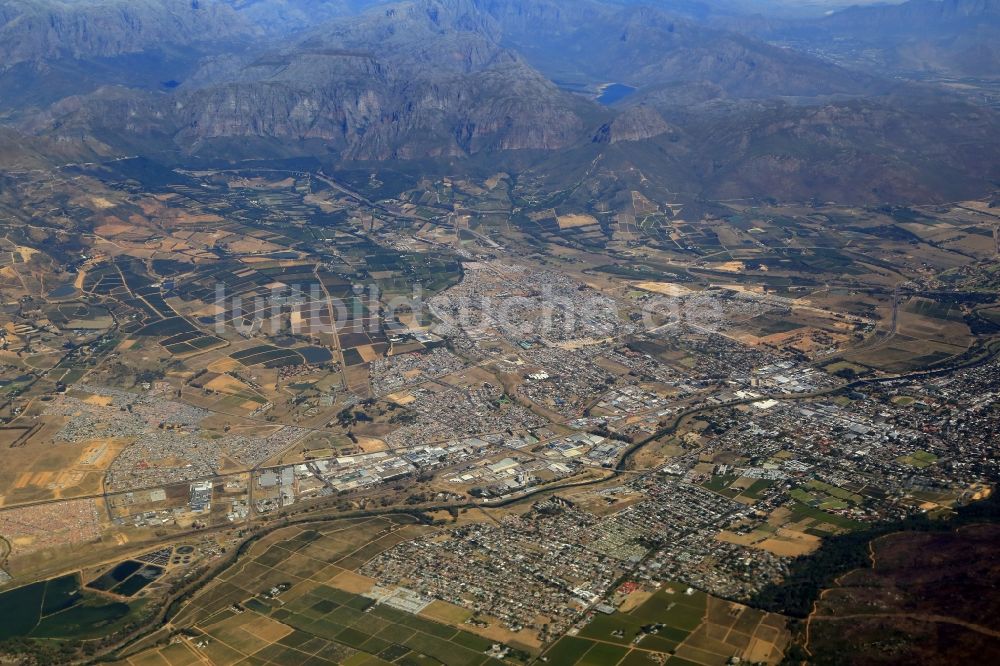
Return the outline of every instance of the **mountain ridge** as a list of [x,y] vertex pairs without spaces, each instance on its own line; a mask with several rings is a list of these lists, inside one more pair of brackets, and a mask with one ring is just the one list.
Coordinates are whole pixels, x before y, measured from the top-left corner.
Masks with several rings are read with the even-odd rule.
[[[1000,177],[988,151],[998,148],[996,111],[964,102],[946,91],[851,71],[818,58],[696,22],[694,9],[679,12],[597,0],[414,0],[388,3],[332,2],[328,21],[303,29],[295,20],[249,43],[238,35],[267,33],[241,19],[227,38],[202,50],[173,46],[188,55],[179,79],[135,85],[108,76],[68,87],[66,96],[22,104],[7,113],[7,124],[41,145],[63,145],[87,155],[153,153],[220,159],[258,159],[302,155],[337,161],[465,159],[482,154],[524,166],[573,172],[572,155],[586,165],[605,154],[608,164],[618,159],[622,173],[607,178],[623,189],[659,179],[664,191],[683,190],[693,197],[768,196],[839,200],[941,200],[993,187]],[[636,89],[609,107],[594,102],[600,86],[616,80]],[[57,54],[42,67],[81,67],[99,60]],[[212,12],[247,12],[261,4],[226,0]],[[84,5],[115,8],[121,0],[85,0]],[[278,7],[309,7],[309,0],[296,0]],[[140,44],[136,36],[112,44]],[[670,177],[648,178],[653,171]]]

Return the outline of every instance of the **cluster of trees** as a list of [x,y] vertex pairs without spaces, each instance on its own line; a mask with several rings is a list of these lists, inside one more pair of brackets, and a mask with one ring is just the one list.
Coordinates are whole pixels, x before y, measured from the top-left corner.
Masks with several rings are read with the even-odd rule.
[[114,361],[105,366],[109,379],[112,383],[116,383],[127,386],[134,386],[144,383],[152,383],[165,377],[166,373],[164,368],[159,368],[142,370],[138,370],[120,361]]
[[[16,637],[0,642],[0,661],[14,663],[26,666],[31,666],[38,664],[68,663],[79,657],[81,645],[69,642],[59,643],[43,642],[23,637]],[[93,654],[94,648],[90,646],[87,654]]]
[[347,407],[340,412],[337,417],[338,424],[342,427],[347,427],[362,422],[368,422],[372,421],[372,418],[362,411],[353,410],[351,407]]
[[413,412],[402,412],[395,414],[389,419],[389,423],[395,425],[405,425],[414,423],[417,419],[417,414]]
[[979,313],[970,313],[965,316],[965,321],[973,335],[992,335],[1000,333],[1000,321],[987,318]]

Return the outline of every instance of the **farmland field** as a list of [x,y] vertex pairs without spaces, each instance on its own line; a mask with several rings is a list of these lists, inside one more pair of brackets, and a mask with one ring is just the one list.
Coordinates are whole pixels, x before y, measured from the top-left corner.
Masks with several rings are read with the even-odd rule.
[[733,657],[762,661],[775,658],[782,653],[789,638],[783,618],[718,599],[676,583],[666,583],[635,608],[610,614],[597,612],[576,636],[563,636],[542,655],[549,663],[587,665],[619,664],[626,666],[662,663],[682,665],[688,663],[723,666]]
[[[176,621],[190,624],[202,647],[187,647],[216,663],[231,663],[246,659],[269,659],[277,663],[326,663],[378,664],[387,662],[471,666],[501,663],[486,654],[494,642],[470,632],[381,603],[372,595],[366,596],[341,588],[368,589],[373,583],[349,571],[419,529],[405,517],[339,521],[306,529],[288,528],[272,533],[252,546],[247,554],[205,589],[181,613]],[[153,658],[150,652],[131,656],[127,661],[138,666]],[[139,574],[122,571],[126,583]]]

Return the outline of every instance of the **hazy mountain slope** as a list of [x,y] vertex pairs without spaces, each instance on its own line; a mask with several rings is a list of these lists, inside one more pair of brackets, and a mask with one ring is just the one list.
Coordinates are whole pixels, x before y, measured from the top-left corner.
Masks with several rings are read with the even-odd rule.
[[839,11],[821,19],[775,24],[758,33],[767,38],[785,42],[795,46],[825,51],[846,62],[852,62],[861,67],[875,64],[890,71],[909,73],[927,72],[955,76],[1000,78],[1000,0],[911,0],[897,5],[853,7]]
[[232,49],[258,32],[230,7],[213,0],[0,0],[0,112],[15,116],[35,108],[47,106],[67,96],[85,94],[107,84],[149,89],[168,88],[191,74],[205,55]]
[[26,135],[5,127],[0,127],[0,164],[5,172],[14,172],[22,170],[51,168],[56,165],[74,162],[96,160],[111,156],[115,153],[110,147],[92,139],[87,141],[53,140],[48,138]]
[[82,0],[74,2],[62,2],[58,0],[0,0],[0,69],[6,69],[23,62],[37,62],[48,59],[65,58],[110,57],[173,45],[186,45],[217,40],[252,33],[252,28],[231,8],[215,0]]
[[870,47],[882,50],[888,65],[903,69],[940,71],[957,75],[1000,77],[1000,0],[912,0],[899,6],[853,8],[838,12],[821,22],[821,28],[835,38],[847,38],[864,42]]
[[855,34],[867,34],[873,38],[877,36],[902,35],[909,36],[919,31],[930,33],[949,31],[961,26],[970,27],[984,20],[995,20],[1000,18],[1000,0],[910,0],[900,4],[891,5],[855,6],[834,13],[818,22],[822,27],[829,30],[849,31]]
[[697,175],[706,182],[706,193],[717,198],[739,197],[763,193],[778,199],[799,200],[813,198],[822,201],[932,201],[967,197],[986,191],[1000,181],[1000,163],[995,159],[1000,146],[996,131],[998,114],[963,102],[908,91],[897,96],[871,100],[855,100],[805,108],[786,105],[763,109],[740,118],[721,118],[709,121],[701,130],[702,136],[711,136],[712,160]]
[[[629,128],[628,118],[651,113],[649,105],[630,110],[595,134],[591,144],[553,154],[530,169],[531,177],[553,192],[573,188],[572,204],[582,207],[598,193],[605,198],[636,189],[657,200],[704,201],[751,198],[869,203],[881,202],[944,201],[979,196],[1000,184],[1000,139],[996,132],[998,114],[970,104],[915,90],[879,99],[842,101],[806,107],[777,102],[699,105],[684,112],[670,108],[644,124],[668,127],[638,140],[612,140],[618,122]],[[939,121],[945,116],[952,122],[945,127]]]
[[377,5],[390,4],[393,0],[220,0],[227,3],[245,19],[265,32],[272,35],[278,35],[307,30],[334,19],[355,15]]
[[805,54],[781,49],[736,34],[710,29],[672,10],[673,4],[625,7],[585,0],[477,0],[477,5],[496,20],[504,32],[504,41],[524,54],[533,65],[552,78],[569,83],[623,82],[638,88],[680,83],[715,85],[725,95],[736,97],[805,96],[868,93],[877,87],[876,79],[842,69]]

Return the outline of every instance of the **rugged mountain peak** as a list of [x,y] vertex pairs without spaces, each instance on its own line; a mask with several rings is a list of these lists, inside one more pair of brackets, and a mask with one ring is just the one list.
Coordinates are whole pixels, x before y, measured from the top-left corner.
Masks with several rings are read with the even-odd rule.
[[82,132],[89,126],[97,136],[119,132],[121,143],[151,141],[149,148],[189,151],[230,150],[233,142],[260,142],[276,152],[321,151],[348,159],[380,160],[462,156],[485,151],[562,148],[580,140],[585,124],[576,110],[588,104],[561,90],[525,62],[517,53],[500,46],[492,19],[478,11],[471,0],[415,0],[371,9],[361,14],[319,26],[293,41],[276,44],[276,48],[238,53],[209,59],[203,68],[175,90],[153,94],[112,95],[103,90],[53,106],[50,114],[41,114],[33,122],[45,121],[49,132]]
[[621,142],[630,142],[646,140],[672,131],[671,127],[655,109],[643,104],[628,108],[612,121],[601,126],[595,134],[592,140],[596,143],[606,143],[615,144]]

